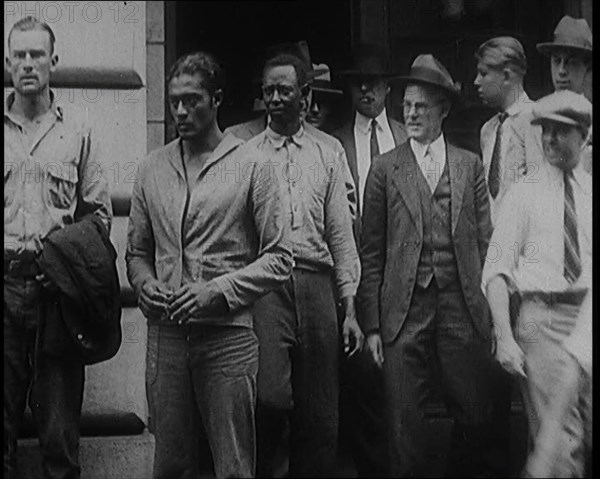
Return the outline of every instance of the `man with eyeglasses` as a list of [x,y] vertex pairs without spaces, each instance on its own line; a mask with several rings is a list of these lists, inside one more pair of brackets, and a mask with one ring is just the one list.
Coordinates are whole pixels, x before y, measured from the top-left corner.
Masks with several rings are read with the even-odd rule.
[[128,277],[138,299],[139,307],[148,320],[148,336],[146,382],[151,421],[150,428],[156,438],[153,478],[195,478],[199,475],[198,442],[202,422],[212,453],[216,477],[254,477],[256,452],[255,431],[256,379],[258,364],[258,340],[253,330],[251,305],[260,297],[284,282],[290,275],[292,264],[279,184],[269,175],[269,170],[260,157],[247,154],[242,147],[243,141],[221,132],[217,122],[218,110],[223,98],[223,74],[220,66],[211,54],[198,52],[182,56],[173,66],[167,79],[169,106],[180,137],[152,153],[141,163],[132,196],[126,256]]
[[491,327],[486,300],[478,287],[491,233],[488,192],[481,161],[478,157],[447,142],[442,130],[442,124],[459,92],[447,70],[433,55],[420,55],[413,61],[409,76],[399,78],[405,85],[403,109],[409,141],[374,160],[366,182],[361,257],[363,270],[358,298],[359,320],[366,337],[366,347],[377,365],[383,369],[387,424],[389,433],[391,478],[429,475],[427,456],[426,407],[431,392],[439,386],[454,421],[445,475],[455,477],[485,476],[489,471],[486,454],[489,445],[491,405],[489,375],[491,364]]
[[280,183],[283,199],[283,218],[289,228],[295,264],[291,278],[282,286],[257,302],[254,309],[254,324],[260,350],[258,382],[257,431],[257,473],[262,477],[271,477],[273,453],[278,444],[286,415],[290,418],[289,477],[326,477],[332,474],[336,459],[338,426],[338,358],[340,342],[336,309],[336,297],[341,300],[343,312],[343,340],[345,353],[352,355],[361,349],[363,337],[356,319],[354,301],[360,275],[360,265],[352,234],[352,221],[342,174],[336,151],[327,143],[306,132],[300,117],[302,106],[310,90],[306,80],[306,64],[295,56],[283,54],[268,60],[263,71],[263,97],[271,120],[267,129],[247,143],[246,148],[272,165],[271,173]]

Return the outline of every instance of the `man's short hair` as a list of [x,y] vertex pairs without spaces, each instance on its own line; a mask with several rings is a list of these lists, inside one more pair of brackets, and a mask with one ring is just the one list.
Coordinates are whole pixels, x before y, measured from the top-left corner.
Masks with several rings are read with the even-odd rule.
[[523,46],[516,38],[506,36],[501,37],[496,37],[489,40],[480,45],[475,54],[476,60],[484,63],[494,69],[501,70],[505,68],[509,68],[521,76],[525,76],[527,69],[527,61]]
[[193,52],[180,57],[170,69],[167,79],[167,86],[173,78],[186,74],[191,76],[196,75],[200,75],[202,85],[212,96],[219,90],[223,90],[224,86],[224,73],[216,57],[209,53],[205,52]]
[[8,45],[10,51],[10,41],[13,31],[22,31],[20,32],[38,30],[45,31],[48,33],[50,40],[50,53],[52,54],[54,51],[54,47],[56,39],[55,35],[52,29],[46,22],[42,22],[36,18],[32,16],[27,16],[14,23],[9,32],[8,39]]
[[307,67],[303,61],[295,55],[289,54],[279,54],[267,60],[263,69],[263,75],[269,69],[280,66],[293,66],[295,71],[298,85],[301,89],[307,82]]

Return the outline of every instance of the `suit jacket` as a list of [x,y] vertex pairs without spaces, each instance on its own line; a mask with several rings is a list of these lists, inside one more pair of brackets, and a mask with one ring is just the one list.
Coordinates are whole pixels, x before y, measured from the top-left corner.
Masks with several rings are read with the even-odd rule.
[[[359,185],[357,159],[357,153],[354,134],[354,117],[340,128],[332,133],[342,144],[346,153],[348,164],[354,181],[357,194],[359,194]],[[388,120],[394,141],[397,147],[407,141],[407,137],[406,130],[403,124],[393,119],[388,116]],[[359,240],[361,235],[361,210],[357,209],[357,215],[354,224],[355,239]],[[357,202],[357,207],[361,204]]]
[[[361,252],[362,276],[358,294],[359,320],[365,333],[379,331],[384,342],[391,342],[397,337],[406,319],[415,286],[423,239],[423,223],[417,183],[415,175],[420,174],[410,144],[406,143],[374,159],[366,184],[362,226],[363,232]],[[490,338],[491,326],[487,302],[480,288],[482,271],[492,230],[489,206],[488,190],[481,161],[475,154],[446,143],[451,192],[451,222],[453,245],[462,291],[475,328],[486,338]]]

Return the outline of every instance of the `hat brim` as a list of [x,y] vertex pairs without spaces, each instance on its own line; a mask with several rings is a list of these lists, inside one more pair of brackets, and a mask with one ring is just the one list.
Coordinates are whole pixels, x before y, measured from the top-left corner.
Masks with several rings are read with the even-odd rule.
[[578,126],[581,124],[576,121],[568,117],[561,115],[553,113],[544,113],[539,116],[535,116],[533,120],[532,119],[530,123],[533,125],[538,125],[546,121],[552,121],[571,126]]
[[314,86],[314,85],[310,88],[314,91],[323,93],[339,95],[343,95],[343,91],[338,89],[319,86]]
[[577,52],[587,56],[592,56],[593,50],[590,48],[583,47],[571,44],[561,43],[547,42],[536,44],[536,48],[540,54],[547,56],[551,54],[552,50],[561,49],[565,49],[577,51]]
[[394,83],[398,83],[404,86],[411,84],[420,84],[437,88],[442,90],[451,96],[452,100],[458,98],[460,94],[460,90],[456,88],[451,88],[445,85],[429,80],[417,77],[407,76],[397,76],[392,79]]

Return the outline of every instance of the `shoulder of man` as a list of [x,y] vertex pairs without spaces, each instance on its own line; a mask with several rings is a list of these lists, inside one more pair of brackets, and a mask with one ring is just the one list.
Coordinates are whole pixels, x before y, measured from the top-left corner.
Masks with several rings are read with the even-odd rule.
[[307,134],[312,136],[330,146],[337,152],[344,152],[342,144],[339,139],[332,135],[322,131],[312,125],[305,123],[305,130]]

